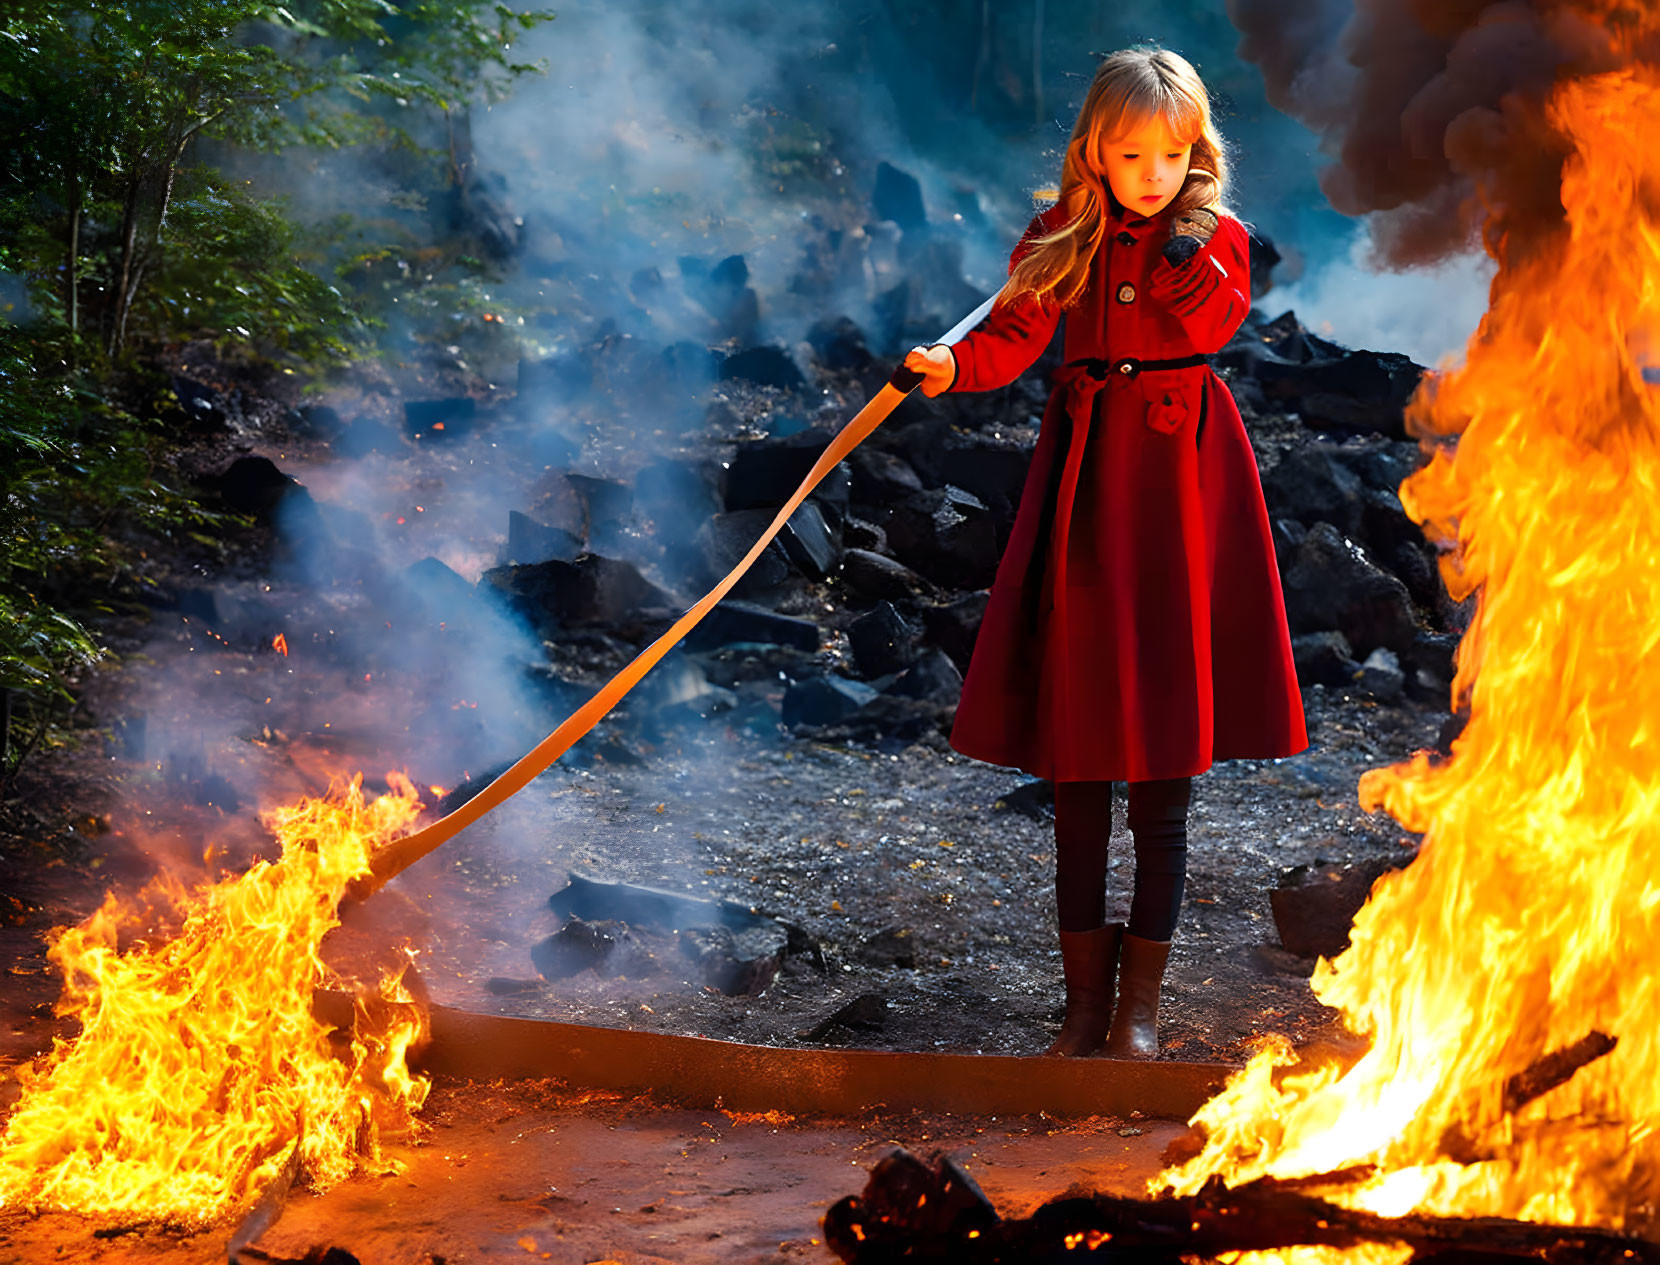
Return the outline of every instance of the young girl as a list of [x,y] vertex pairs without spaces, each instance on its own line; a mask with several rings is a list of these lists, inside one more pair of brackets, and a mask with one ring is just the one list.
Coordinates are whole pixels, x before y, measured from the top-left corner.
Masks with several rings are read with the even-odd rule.
[[[999,567],[965,682],[951,741],[965,755],[1030,771],[1055,782],[1056,894],[1067,1001],[1064,1025],[1048,1053],[1147,1058],[1157,1054],[1157,1000],[1184,887],[1190,780],[1217,759],[1291,756],[1308,745],[1272,543],[1255,460],[1233,398],[1207,364],[1243,321],[1250,304],[1247,231],[1221,207],[1227,168],[1204,86],[1190,63],[1169,51],[1136,47],[1101,63],[1071,135],[1056,205],[1036,217],[1013,252],[1009,278],[990,317],[959,343],[911,350],[904,365],[924,376],[923,393],[988,390],[1010,383],[1043,353],[1063,313],[1065,360],[1046,410],[1011,537]],[[1128,926],[1105,923],[1105,877],[1114,781],[1126,781],[1137,872]]]

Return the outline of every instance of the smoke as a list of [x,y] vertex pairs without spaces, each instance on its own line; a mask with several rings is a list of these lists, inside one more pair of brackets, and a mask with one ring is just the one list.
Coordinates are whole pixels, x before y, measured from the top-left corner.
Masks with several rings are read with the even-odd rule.
[[1347,256],[1331,261],[1292,283],[1276,286],[1259,299],[1258,307],[1272,315],[1293,308],[1308,327],[1328,339],[1350,347],[1380,349],[1404,353],[1422,365],[1435,366],[1460,352],[1485,311],[1495,266],[1485,255],[1466,253],[1423,265],[1408,272],[1380,273],[1371,265],[1372,241],[1363,226],[1353,234]]
[[1615,67],[1618,61],[1607,22],[1617,7],[1608,0],[1584,0],[1576,5],[1503,0],[1228,0],[1228,13],[1241,33],[1240,56],[1262,67],[1269,100],[1316,131],[1331,162],[1320,174],[1320,185],[1335,208],[1348,216],[1367,216],[1379,263],[1398,269],[1470,249],[1484,233],[1488,245],[1524,246],[1530,235],[1553,230],[1563,219],[1558,193],[1564,146],[1545,126],[1540,107],[1554,82]]

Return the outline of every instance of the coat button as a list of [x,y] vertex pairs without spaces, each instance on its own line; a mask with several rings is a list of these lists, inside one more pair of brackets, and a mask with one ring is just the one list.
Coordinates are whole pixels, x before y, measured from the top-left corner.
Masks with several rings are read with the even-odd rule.
[[1139,240],[1135,236],[1127,231],[1122,231],[1117,234],[1116,240],[1119,244],[1128,247],[1135,246]]
[[1136,290],[1132,283],[1126,283],[1121,284],[1117,292],[1117,301],[1122,304],[1128,304],[1133,302],[1136,298]]

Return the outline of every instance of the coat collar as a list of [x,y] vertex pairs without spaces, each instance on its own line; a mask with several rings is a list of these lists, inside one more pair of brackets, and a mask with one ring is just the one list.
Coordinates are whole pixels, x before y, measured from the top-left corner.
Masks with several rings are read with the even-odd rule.
[[1114,199],[1108,218],[1110,231],[1116,237],[1123,233],[1138,238],[1157,225],[1167,221],[1170,210],[1169,205],[1153,217],[1145,217],[1129,211]]

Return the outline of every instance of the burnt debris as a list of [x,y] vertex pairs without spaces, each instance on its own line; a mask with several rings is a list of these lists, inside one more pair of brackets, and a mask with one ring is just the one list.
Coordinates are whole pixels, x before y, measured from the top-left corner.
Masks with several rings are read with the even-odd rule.
[[1027,1218],[1003,1219],[964,1169],[943,1154],[926,1161],[898,1148],[874,1165],[863,1193],[841,1199],[824,1217],[825,1242],[841,1260],[859,1265],[933,1261],[967,1265],[1083,1260],[1168,1265],[1243,1251],[1273,1251],[1304,1245],[1344,1249],[1399,1243],[1409,1246],[1415,1265],[1541,1260],[1572,1261],[1582,1265],[1660,1261],[1660,1247],[1643,1239],[1593,1228],[1545,1225],[1500,1218],[1385,1217],[1347,1209],[1307,1192],[1343,1184],[1365,1174],[1338,1173],[1290,1182],[1261,1179],[1230,1189],[1214,1178],[1196,1196],[1141,1199],[1067,1192],[1043,1204]]

